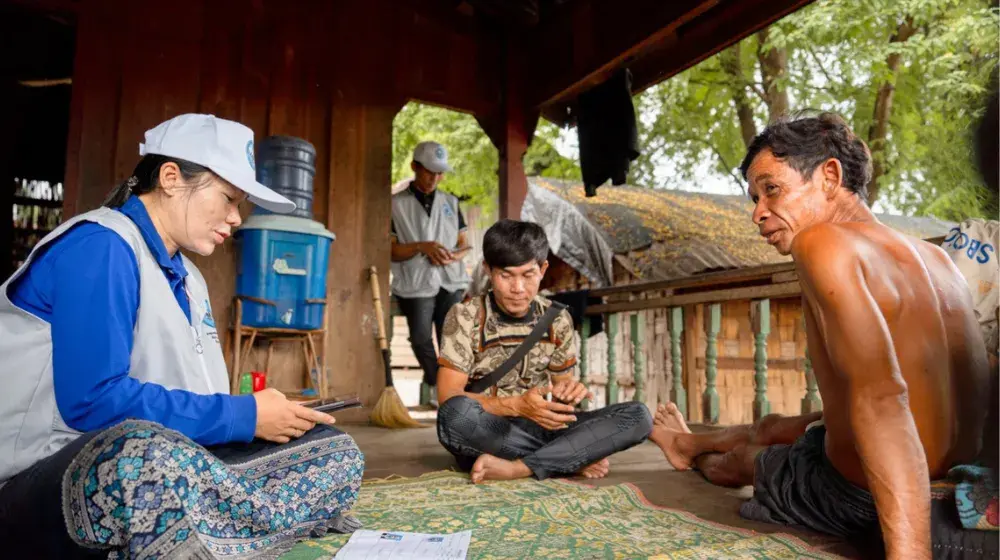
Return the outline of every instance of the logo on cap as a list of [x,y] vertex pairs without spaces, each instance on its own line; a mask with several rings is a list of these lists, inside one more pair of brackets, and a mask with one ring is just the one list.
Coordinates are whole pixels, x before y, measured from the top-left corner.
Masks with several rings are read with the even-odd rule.
[[443,148],[439,146],[438,146],[435,151],[435,157],[439,159],[443,159],[445,156],[445,152]]
[[246,147],[246,153],[248,162],[251,168],[255,170],[254,144],[252,139],[247,142]]

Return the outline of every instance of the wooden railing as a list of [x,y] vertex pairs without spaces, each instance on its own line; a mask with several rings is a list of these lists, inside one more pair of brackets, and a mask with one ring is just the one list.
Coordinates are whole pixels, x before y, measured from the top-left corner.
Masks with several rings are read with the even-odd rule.
[[[607,334],[606,364],[593,364],[588,348],[591,340],[590,321],[585,321],[581,328],[580,361],[581,380],[593,389],[603,389],[603,395],[588,407],[597,408],[618,402],[625,396],[653,407],[664,400],[673,401],[688,420],[712,424],[719,423],[721,414],[720,396],[717,381],[720,369],[745,371],[753,376],[752,416],[755,421],[773,411],[768,394],[769,368],[800,372],[804,392],[796,407],[785,405],[785,412],[806,413],[823,409],[807,348],[793,358],[785,356],[770,360],[767,355],[768,337],[771,332],[772,302],[784,300],[800,300],[801,292],[794,263],[782,263],[699,275],[673,280],[611,287],[591,291],[590,295],[602,298],[602,303],[587,308],[587,315],[603,315]],[[753,335],[753,357],[718,356],[723,303],[749,301],[749,322]],[[701,369],[704,373],[704,387],[700,398],[701,418],[692,418],[689,409],[689,389],[700,384],[691,382]],[[704,335],[705,348],[703,356],[687,356],[699,344],[690,344],[691,334]],[[619,370],[623,352],[631,352],[631,374]],[[696,312],[704,317],[701,326],[687,320],[685,313]],[[647,355],[670,358],[655,364],[647,363]],[[619,341],[619,334],[626,324],[630,333],[627,341]],[[930,243],[941,245],[943,237],[926,239]],[[805,341],[804,324],[795,325]],[[685,332],[686,328],[704,330],[697,333]],[[793,301],[782,306],[788,308],[798,305]],[[655,392],[650,390],[650,382],[655,382]]]
[[[596,408],[621,401],[625,388],[631,393],[630,400],[645,402],[652,406],[666,398],[675,403],[685,416],[692,420],[712,424],[718,423],[720,418],[720,396],[716,384],[721,360],[726,369],[743,369],[749,365],[754,377],[753,414],[754,420],[771,412],[771,404],[768,399],[768,366],[771,361],[784,368],[804,370],[806,391],[801,400],[801,411],[821,410],[822,405],[808,358],[767,360],[767,341],[771,328],[771,300],[799,298],[801,294],[793,263],[782,263],[751,268],[699,275],[675,280],[613,287],[591,291],[591,295],[602,297],[603,303],[588,307],[587,315],[603,315],[608,339],[606,364],[593,364],[588,347],[591,337],[589,320],[583,323],[581,337],[581,379],[592,388],[603,388],[603,399],[588,405]],[[684,370],[685,358],[682,352],[685,331],[685,310],[689,311],[703,305],[705,349],[704,355],[686,362],[704,366],[704,390],[701,396],[702,418],[690,418],[688,411],[688,394],[684,380],[696,372]],[[722,319],[722,303],[740,300],[750,300],[750,324],[753,331],[753,360],[736,357],[719,357],[719,336]],[[659,387],[656,395],[649,393],[650,370],[646,354],[656,354],[662,349],[669,358],[656,373]],[[631,372],[620,372],[620,352],[631,352]],[[627,344],[615,343],[627,323],[629,332]],[[651,321],[648,311],[657,310],[657,316]],[[648,327],[651,322],[654,331],[651,338]],[[664,322],[667,336],[660,332]]]

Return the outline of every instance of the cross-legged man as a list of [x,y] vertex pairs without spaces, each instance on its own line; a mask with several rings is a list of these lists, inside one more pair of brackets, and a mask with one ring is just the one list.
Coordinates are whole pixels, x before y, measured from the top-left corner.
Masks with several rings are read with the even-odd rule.
[[[576,335],[569,313],[563,308],[547,329],[539,328],[541,338],[505,375],[499,366],[510,358],[547,314],[553,303],[537,294],[548,264],[548,241],[540,225],[503,219],[486,232],[483,243],[484,260],[490,276],[491,290],[451,309],[444,323],[438,380],[441,403],[437,423],[439,440],[457,459],[461,468],[471,471],[472,482],[534,476],[540,479],[555,475],[580,474],[589,478],[605,477],[609,469],[607,457],[644,441],[652,428],[651,416],[643,403],[620,403],[590,413],[575,410],[580,401],[593,395],[576,378]],[[498,376],[503,375],[482,393],[469,390],[469,383]]]
[[880,532],[889,559],[931,558],[930,480],[943,477],[952,466],[973,461],[979,451],[989,385],[986,349],[963,277],[941,248],[899,233],[879,223],[866,203],[866,187],[871,178],[870,150],[838,116],[827,114],[772,124],[754,140],[741,167],[754,207],[752,218],[764,239],[780,253],[793,256],[802,289],[809,350],[824,406],[823,412],[797,417],[766,416],[754,424],[700,435],[690,434],[675,406],[660,407],[651,438],[677,470],[697,466],[710,482],[727,486],[754,485],[754,497],[740,508],[745,518],[802,526],[855,541]]

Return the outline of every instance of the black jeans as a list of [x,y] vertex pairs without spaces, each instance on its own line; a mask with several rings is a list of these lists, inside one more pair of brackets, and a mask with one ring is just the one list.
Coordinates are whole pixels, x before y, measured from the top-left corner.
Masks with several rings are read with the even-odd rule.
[[465,291],[449,292],[441,289],[436,296],[424,298],[410,298],[396,297],[400,310],[406,316],[410,336],[409,340],[416,358],[424,373],[423,382],[435,387],[437,379],[438,362],[433,340],[432,328],[436,330],[438,339],[440,343],[445,318],[450,309],[456,304],[462,301]]
[[590,412],[575,412],[577,419],[564,430],[550,431],[525,418],[506,418],[487,413],[479,402],[465,396],[455,396],[442,404],[438,413],[437,427],[439,440],[455,457],[462,470],[469,470],[478,456],[485,453],[507,460],[521,459],[539,480],[552,476],[576,473],[583,467],[641,443],[652,431],[652,417],[644,404],[635,402],[620,403]]
[[[102,559],[108,557],[108,550],[92,550],[80,546],[70,538],[65,520],[63,505],[63,477],[75,457],[90,440],[102,432],[97,430],[82,435],[58,451],[11,478],[0,489],[0,558],[60,559]],[[321,425],[314,428],[298,439],[285,444],[278,444],[256,439],[248,443],[233,443],[208,447],[211,453],[226,464],[236,464],[252,460],[263,454],[270,454],[282,446],[295,446],[340,433],[336,428]]]

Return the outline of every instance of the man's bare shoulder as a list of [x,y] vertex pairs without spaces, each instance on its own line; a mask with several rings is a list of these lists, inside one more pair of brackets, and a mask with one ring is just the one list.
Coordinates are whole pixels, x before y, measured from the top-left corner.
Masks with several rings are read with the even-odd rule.
[[868,240],[855,228],[835,223],[822,223],[810,227],[800,232],[792,243],[791,254],[799,272],[808,274],[845,273],[844,267],[848,267],[853,263],[857,263],[869,248]]
[[958,268],[954,267],[954,262],[945,250],[940,246],[922,239],[912,237],[908,237],[913,246],[923,258],[931,263],[944,265],[950,269],[955,268],[956,273]]
[[917,252],[905,236],[877,222],[851,222],[847,223],[824,223],[815,225],[800,232],[793,241],[791,253],[807,299],[826,305],[837,307],[848,304],[842,296],[850,294],[859,298],[873,289],[872,284],[891,284],[901,280],[905,276],[902,263],[915,261]]
[[891,257],[900,258],[907,254],[913,255],[915,251],[923,257],[930,256],[936,259],[948,259],[944,251],[930,243],[906,235],[878,222],[847,222],[845,223],[823,223],[812,226],[804,230],[796,236],[791,249],[794,260],[808,265],[817,261],[833,266],[842,266],[851,262],[867,261],[873,258]]

